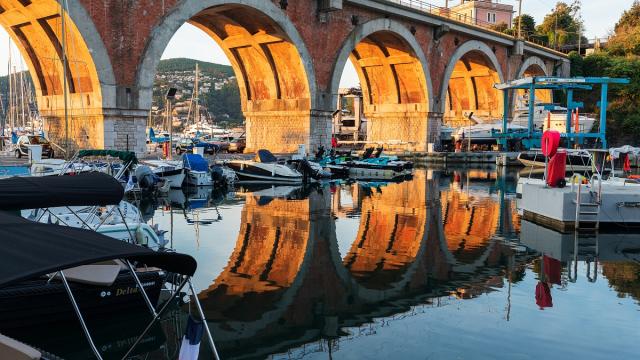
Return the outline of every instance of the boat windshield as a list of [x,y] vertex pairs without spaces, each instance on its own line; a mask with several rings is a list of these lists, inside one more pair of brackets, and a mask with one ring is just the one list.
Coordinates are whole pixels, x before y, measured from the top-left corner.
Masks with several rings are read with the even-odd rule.
[[258,151],[256,156],[255,161],[263,163],[275,163],[277,162],[277,158],[269,151],[264,149],[262,149]]
[[42,145],[49,144],[49,141],[42,137],[38,136],[31,136],[29,139],[30,144],[35,145]]

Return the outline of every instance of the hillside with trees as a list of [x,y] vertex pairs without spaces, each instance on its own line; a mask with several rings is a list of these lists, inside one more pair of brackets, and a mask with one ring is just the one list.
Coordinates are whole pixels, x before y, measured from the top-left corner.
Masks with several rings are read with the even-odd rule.
[[[178,87],[178,96],[182,101],[190,99],[193,89],[196,61],[200,69],[200,102],[206,109],[210,117],[219,122],[226,122],[232,125],[243,123],[244,119],[241,108],[239,89],[231,66],[212,63],[183,58],[161,60],[158,66],[154,89],[153,102],[154,106],[160,109],[164,108],[164,95],[169,87]],[[9,85],[9,76],[2,76],[0,80],[0,97],[2,101],[0,108],[0,119],[4,118],[3,108],[6,112],[8,103]],[[31,83],[29,73],[25,72],[24,81]]]
[[189,102],[193,94],[195,79],[195,68],[197,63],[199,67],[199,102],[205,109],[209,117],[214,121],[232,126],[243,123],[244,119],[242,112],[238,84],[231,66],[183,58],[162,60],[158,66],[154,87],[154,105],[157,109],[158,114],[162,113],[165,102],[164,98],[167,90],[171,87],[177,88],[176,103]]

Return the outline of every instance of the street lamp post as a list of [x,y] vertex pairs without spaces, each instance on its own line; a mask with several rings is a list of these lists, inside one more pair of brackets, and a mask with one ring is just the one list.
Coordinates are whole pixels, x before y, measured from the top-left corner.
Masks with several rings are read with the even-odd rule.
[[521,35],[521,31],[522,13],[522,0],[519,0],[518,20],[518,24],[517,35],[518,39],[522,39]]

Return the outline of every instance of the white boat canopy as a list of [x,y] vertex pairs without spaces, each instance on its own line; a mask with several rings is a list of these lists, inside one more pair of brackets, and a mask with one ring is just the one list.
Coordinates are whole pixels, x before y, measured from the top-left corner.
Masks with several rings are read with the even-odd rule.
[[609,151],[610,154],[613,159],[619,159],[621,154],[631,154],[635,156],[636,157],[640,156],[640,148],[636,147],[633,147],[629,145],[626,145],[621,147],[615,148],[610,148]]

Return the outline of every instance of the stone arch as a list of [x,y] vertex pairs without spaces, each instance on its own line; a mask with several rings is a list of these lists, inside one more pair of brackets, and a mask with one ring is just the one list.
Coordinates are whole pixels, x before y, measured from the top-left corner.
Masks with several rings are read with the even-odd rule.
[[39,112],[44,120],[44,128],[50,138],[57,143],[61,143],[65,134],[64,101],[64,71],[62,63],[63,53],[62,21],[64,17],[66,27],[67,59],[66,79],[68,98],[67,103],[70,146],[72,150],[79,147],[108,147],[105,141],[103,124],[104,114],[103,109],[115,105],[115,78],[110,60],[103,42],[95,26],[83,5],[77,0],[70,0],[69,5],[69,12],[63,12],[58,1],[52,0],[45,0],[25,2],[16,0],[1,0],[0,5],[0,24],[16,44],[24,59],[33,81]]
[[314,70],[310,55],[299,33],[288,17],[270,1],[254,0],[186,0],[179,3],[174,11],[168,14],[154,29],[137,71],[136,81],[140,92],[140,108],[150,108],[154,78],[161,55],[178,28],[188,22],[203,30],[217,42],[230,60],[238,81],[242,102],[242,108],[247,121],[247,151],[254,150],[260,147],[268,147],[273,151],[295,151],[299,143],[305,143],[311,148],[318,144],[330,142],[330,123],[313,112],[316,107],[316,86]]
[[342,73],[347,61],[351,60],[355,67],[362,85],[364,104],[364,114],[368,121],[368,142],[387,142],[391,140],[398,140],[418,149],[426,149],[427,135],[427,117],[432,101],[432,85],[427,61],[421,48],[414,36],[404,25],[391,19],[382,18],[369,21],[357,26],[349,35],[343,43],[334,64],[329,86],[329,90],[335,102]]
[[[530,56],[523,62],[518,71],[516,79],[519,79],[524,77],[539,76],[550,76],[548,68],[542,59],[536,56]],[[541,102],[548,103],[552,102],[552,90],[536,90],[536,102]],[[524,90],[517,90],[518,97],[524,96],[525,92]],[[518,108],[517,100],[514,106]]]
[[470,40],[459,46],[452,56],[444,72],[438,107],[445,117],[445,121],[453,125],[469,124],[464,115],[472,110],[478,118],[487,119],[498,118],[503,112],[503,100],[500,92],[492,87],[495,82],[505,82],[501,66],[494,52],[486,43],[475,40]]
[[530,56],[523,62],[518,71],[516,79],[518,79],[526,76],[527,72],[532,68],[539,70],[542,74],[540,75],[549,76],[549,72],[547,67],[543,60],[536,56]]

